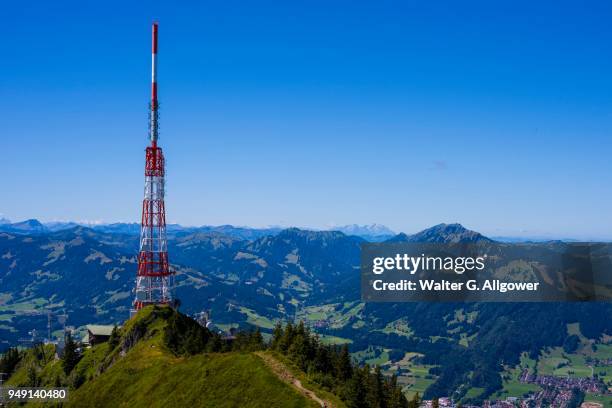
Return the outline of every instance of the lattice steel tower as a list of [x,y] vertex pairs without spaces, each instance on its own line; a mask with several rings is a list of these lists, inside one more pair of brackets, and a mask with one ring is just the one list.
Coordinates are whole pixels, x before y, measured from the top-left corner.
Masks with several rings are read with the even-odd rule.
[[178,305],[174,296],[174,272],[170,270],[168,259],[166,231],[165,206],[164,201],[165,165],[162,149],[157,145],[158,135],[158,129],[159,107],[157,95],[157,85],[156,76],[157,72],[158,27],[157,23],[153,23],[152,30],[152,76],[151,99],[149,113],[149,136],[151,144],[146,149],[145,182],[144,196],[142,207],[140,246],[135,294],[135,299],[133,305],[136,311],[150,304],[168,304],[172,306]]

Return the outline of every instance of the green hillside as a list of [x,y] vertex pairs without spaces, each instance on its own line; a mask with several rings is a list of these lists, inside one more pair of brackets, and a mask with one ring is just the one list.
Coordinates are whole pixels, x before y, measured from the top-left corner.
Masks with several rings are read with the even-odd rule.
[[[178,355],[170,349],[170,344],[183,346],[208,332],[196,326],[194,321],[165,307],[150,307],[143,310],[126,324],[112,346],[107,343],[86,349],[77,365],[66,375],[61,359],[55,359],[53,346],[36,347],[27,351],[7,384],[26,386],[71,386],[67,407],[222,407],[314,407],[318,405],[278,378],[258,356],[251,352],[225,352],[203,353],[187,356]],[[180,338],[172,337],[170,327],[180,327]]]
[[308,400],[277,378],[258,357],[251,353],[220,353],[206,354],[185,358],[175,358],[145,343],[132,353],[96,379],[85,384],[72,394],[68,407],[155,407],[159,406],[186,407],[262,407],[266,406],[283,407],[297,407],[318,406],[313,402]]

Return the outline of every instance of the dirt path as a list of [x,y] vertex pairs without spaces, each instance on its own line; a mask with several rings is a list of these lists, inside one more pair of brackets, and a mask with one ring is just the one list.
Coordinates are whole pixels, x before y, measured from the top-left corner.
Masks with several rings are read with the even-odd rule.
[[329,408],[333,408],[333,405],[328,401],[320,398],[312,391],[304,387],[299,379],[295,377],[287,367],[281,362],[276,359],[272,356],[263,352],[256,352],[255,354],[262,359],[267,366],[284,382],[289,384],[295,388],[303,395],[316,402],[322,407]]

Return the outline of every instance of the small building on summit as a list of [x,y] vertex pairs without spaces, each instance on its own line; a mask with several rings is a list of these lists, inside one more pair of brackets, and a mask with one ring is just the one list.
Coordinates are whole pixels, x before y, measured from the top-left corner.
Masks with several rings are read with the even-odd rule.
[[110,325],[87,325],[88,342],[91,346],[108,341],[110,337],[113,330],[114,326]]

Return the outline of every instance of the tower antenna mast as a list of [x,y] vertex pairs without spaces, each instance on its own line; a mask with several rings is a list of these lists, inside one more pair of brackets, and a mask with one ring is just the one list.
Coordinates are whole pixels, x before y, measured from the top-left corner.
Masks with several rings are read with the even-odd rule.
[[165,163],[162,149],[158,146],[159,126],[159,109],[157,79],[158,25],[155,21],[152,26],[152,67],[151,100],[149,110],[149,132],[150,146],[146,147],[145,164],[145,184],[141,223],[140,245],[135,293],[133,308],[134,312],[150,304],[167,304],[175,307],[177,303],[174,294],[174,271],[170,270],[168,260],[164,193],[165,181]]

